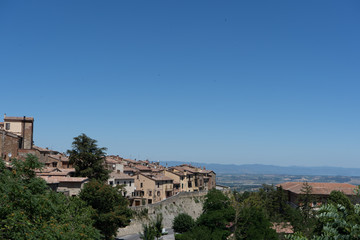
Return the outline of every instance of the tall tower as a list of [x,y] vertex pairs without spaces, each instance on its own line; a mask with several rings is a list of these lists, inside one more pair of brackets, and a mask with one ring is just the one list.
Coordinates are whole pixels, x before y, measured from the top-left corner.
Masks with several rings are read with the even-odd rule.
[[32,117],[8,117],[5,113],[4,118],[4,128],[5,130],[13,133],[21,137],[22,139],[20,146],[21,149],[32,149],[33,143],[33,128],[34,118]]

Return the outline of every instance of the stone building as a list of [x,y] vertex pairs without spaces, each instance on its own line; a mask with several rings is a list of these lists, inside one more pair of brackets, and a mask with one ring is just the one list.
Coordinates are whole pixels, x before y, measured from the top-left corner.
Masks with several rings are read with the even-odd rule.
[[19,156],[19,150],[31,150],[33,146],[33,127],[34,119],[31,117],[9,117],[4,114],[4,122],[0,123],[1,128],[0,129],[0,157],[8,161],[11,158],[15,158]]
[[53,190],[57,192],[61,192],[68,196],[77,196],[80,192],[81,190],[84,186],[89,180],[88,178],[80,177],[57,176],[40,176],[41,178],[45,180],[48,186]]
[[301,196],[305,194],[304,190],[307,183],[311,193],[313,200],[311,204],[312,207],[318,207],[327,202],[328,197],[332,191],[339,191],[350,197],[351,196],[355,196],[357,187],[355,185],[344,183],[332,183],[310,182],[306,183],[304,182],[287,182],[279,184],[275,186],[280,187],[286,192],[288,198],[288,202],[289,202],[294,206],[301,206]]
[[173,188],[173,179],[170,178],[162,174],[150,174],[142,173],[138,172],[135,177],[135,185],[136,189],[132,197],[130,198],[132,206],[137,206],[141,205],[150,204],[161,201],[169,197],[173,196],[174,193]]
[[116,186],[120,185],[124,186],[125,193],[124,194],[125,197],[131,197],[133,194],[135,190],[135,186],[134,177],[128,175],[121,172],[120,172],[115,171],[111,172],[108,180],[108,184],[112,186]]
[[20,146],[21,149],[32,149],[33,143],[33,128],[34,118],[32,117],[8,117],[5,113],[4,118],[4,130],[15,134],[21,137],[21,141]]

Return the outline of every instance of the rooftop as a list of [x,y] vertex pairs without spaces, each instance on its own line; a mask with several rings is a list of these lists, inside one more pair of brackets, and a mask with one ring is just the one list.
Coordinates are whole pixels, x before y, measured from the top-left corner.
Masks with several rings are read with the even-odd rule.
[[73,177],[55,176],[39,176],[43,179],[48,183],[52,183],[69,182],[83,182],[88,180],[88,178],[80,177]]
[[[349,184],[345,183],[326,183],[312,182],[308,182],[308,185],[311,186],[312,190],[311,194],[324,195],[328,195],[333,191],[340,191],[347,195],[355,195],[354,191],[357,187],[354,185]],[[282,186],[281,187],[285,190],[287,190],[293,192],[297,194],[303,194],[303,192],[301,191],[304,186],[305,182],[286,182],[276,185],[278,187]]]
[[121,179],[133,179],[135,178],[130,176],[127,174],[123,173],[119,172],[121,173],[113,172],[111,172],[110,174],[110,178]]
[[5,123],[7,121],[15,121],[13,120],[18,121],[26,119],[24,120],[28,121],[34,121],[34,118],[32,117],[24,117],[26,116],[22,117],[10,117],[5,115],[4,118]]

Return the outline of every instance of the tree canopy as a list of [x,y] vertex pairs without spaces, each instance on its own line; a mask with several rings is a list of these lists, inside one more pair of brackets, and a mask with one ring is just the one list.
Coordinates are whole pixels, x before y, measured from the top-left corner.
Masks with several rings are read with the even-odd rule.
[[112,239],[116,235],[118,228],[124,227],[129,225],[132,212],[128,207],[128,200],[123,197],[121,190],[117,187],[113,187],[97,180],[93,180],[87,183],[80,193],[79,197],[95,210],[94,214],[92,216],[95,222],[94,225],[97,229],[99,229],[106,239]]
[[84,134],[74,137],[74,141],[72,143],[72,150],[68,150],[69,158],[71,164],[73,164],[76,171],[75,175],[82,177],[87,177],[91,179],[95,179],[101,181],[106,181],[109,177],[109,172],[105,166],[105,158],[106,154],[105,152],[107,149],[103,147],[101,148],[97,146],[97,141],[91,138]]
[[94,221],[90,218],[94,211],[78,198],[68,198],[64,194],[54,192],[49,190],[44,180],[35,176],[34,170],[42,167],[35,156],[29,154],[24,161],[13,159],[11,169],[5,167],[4,161],[0,159],[0,239],[85,239],[100,239],[100,233],[93,225]]

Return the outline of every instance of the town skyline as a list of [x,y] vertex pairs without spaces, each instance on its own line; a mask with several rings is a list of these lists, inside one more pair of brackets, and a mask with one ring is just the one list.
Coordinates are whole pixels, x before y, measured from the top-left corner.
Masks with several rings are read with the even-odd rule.
[[3,1],[0,6],[0,66],[0,78],[2,82],[0,123],[3,115],[34,117],[34,144],[64,152],[70,148],[74,137],[84,133],[98,141],[99,146],[108,148],[107,153],[128,158],[163,162],[171,161],[237,164],[249,164],[253,163],[284,166],[313,166],[360,167],[359,138],[360,134],[359,55],[360,33],[358,29],[360,3],[355,1],[344,3],[334,1],[270,2],[263,1],[222,3],[211,0],[205,4],[187,1],[179,3],[169,2],[124,2],[110,1],[106,4],[90,1],[68,2],[28,1]]

